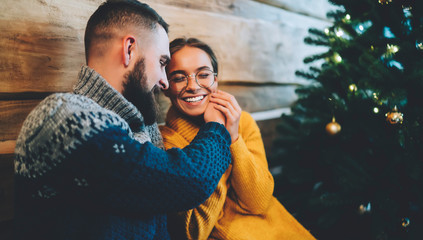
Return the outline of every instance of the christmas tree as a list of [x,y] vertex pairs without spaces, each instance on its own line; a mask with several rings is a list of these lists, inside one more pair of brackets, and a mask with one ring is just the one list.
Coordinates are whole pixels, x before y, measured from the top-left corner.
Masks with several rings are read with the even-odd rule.
[[277,136],[270,159],[272,169],[281,169],[280,173],[275,175],[275,195],[294,216],[318,239],[393,239],[397,240],[423,239],[423,0],[329,0],[334,4],[340,6],[340,10],[328,13],[334,25],[326,29],[309,29],[310,36],[304,40],[309,44],[329,47],[327,52],[306,58],[303,62],[315,64],[306,71],[297,71],[298,75],[310,80],[310,84],[297,89],[298,100],[291,108],[292,114],[282,116],[277,127]]

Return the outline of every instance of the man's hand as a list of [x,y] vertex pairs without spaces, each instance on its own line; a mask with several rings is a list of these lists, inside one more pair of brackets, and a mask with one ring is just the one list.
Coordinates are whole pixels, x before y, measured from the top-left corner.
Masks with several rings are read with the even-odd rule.
[[230,134],[232,139],[232,144],[238,139],[239,127],[239,123],[242,110],[234,96],[224,91],[219,90],[215,93],[212,93],[210,100],[209,107],[213,102],[215,107],[219,111],[224,114],[226,120],[225,122],[225,126]]

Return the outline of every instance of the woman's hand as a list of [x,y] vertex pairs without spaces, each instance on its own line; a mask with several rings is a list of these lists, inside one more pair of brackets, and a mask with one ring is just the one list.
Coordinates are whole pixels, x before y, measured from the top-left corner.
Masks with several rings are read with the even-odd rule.
[[220,111],[216,109],[216,103],[209,103],[204,113],[204,119],[205,123],[213,121],[214,122],[216,122],[226,125],[225,122],[226,122],[224,114]]
[[242,110],[234,96],[224,91],[219,90],[216,92],[211,94],[210,103],[215,103],[214,107],[224,114],[226,119],[225,126],[230,134],[231,135],[232,143],[234,143],[238,138],[239,126],[239,122]]

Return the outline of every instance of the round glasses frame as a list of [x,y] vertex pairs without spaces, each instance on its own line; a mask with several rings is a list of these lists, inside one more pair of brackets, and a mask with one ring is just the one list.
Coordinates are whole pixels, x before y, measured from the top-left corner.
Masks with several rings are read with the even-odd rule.
[[188,75],[186,75],[181,73],[177,73],[172,76],[169,80],[170,84],[175,86],[177,90],[182,90],[182,89],[187,87],[188,85],[188,81],[190,77],[194,77],[195,80],[198,86],[202,88],[209,88],[214,85],[217,74],[210,70],[200,70],[194,74]]

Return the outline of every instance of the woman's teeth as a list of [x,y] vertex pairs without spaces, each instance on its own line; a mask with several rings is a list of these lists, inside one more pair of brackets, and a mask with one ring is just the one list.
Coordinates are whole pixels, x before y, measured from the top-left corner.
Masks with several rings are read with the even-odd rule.
[[203,94],[202,96],[195,97],[185,98],[184,100],[188,102],[196,102],[200,101],[204,98]]

